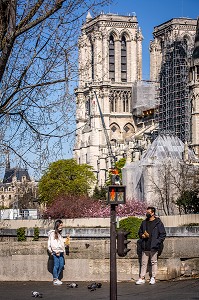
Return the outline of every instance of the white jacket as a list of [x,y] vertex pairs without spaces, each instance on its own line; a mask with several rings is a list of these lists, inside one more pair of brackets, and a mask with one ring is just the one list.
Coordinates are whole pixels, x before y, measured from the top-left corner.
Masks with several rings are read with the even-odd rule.
[[49,253],[58,252],[60,253],[65,251],[65,246],[63,237],[59,234],[58,235],[58,239],[55,239],[55,230],[50,230],[48,233],[48,249]]

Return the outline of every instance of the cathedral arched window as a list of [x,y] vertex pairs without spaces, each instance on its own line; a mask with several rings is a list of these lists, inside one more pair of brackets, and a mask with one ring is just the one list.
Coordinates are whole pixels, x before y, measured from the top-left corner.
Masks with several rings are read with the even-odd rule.
[[111,90],[110,93],[109,97],[110,105],[110,111],[111,113],[115,112],[120,113],[127,113],[131,112],[131,91],[116,89],[118,90]]
[[120,128],[118,124],[116,123],[112,123],[110,126],[110,139],[115,139],[117,140],[120,136]]
[[123,91],[122,96],[122,102],[123,108],[123,112],[130,112],[130,103],[131,95],[129,91]]
[[109,97],[110,105],[110,112],[118,112],[118,100],[119,96],[117,92],[118,91],[112,90],[111,89]]
[[191,100],[191,112],[194,113],[195,111],[195,98],[194,96]]
[[196,80],[199,81],[199,66],[197,64],[196,69]]
[[114,39],[113,35],[110,35],[109,42],[109,78],[114,81],[115,81],[115,48]]
[[133,125],[131,123],[127,123],[123,128],[123,132],[124,138],[126,138],[130,137],[135,133],[135,129]]
[[190,68],[189,73],[189,81],[192,81],[193,79],[193,68]]
[[91,46],[91,69],[92,75],[91,73],[92,79],[93,81],[94,79],[94,47],[92,43]]
[[121,45],[121,80],[122,82],[126,82],[127,80],[127,54],[126,39],[124,35],[122,36]]

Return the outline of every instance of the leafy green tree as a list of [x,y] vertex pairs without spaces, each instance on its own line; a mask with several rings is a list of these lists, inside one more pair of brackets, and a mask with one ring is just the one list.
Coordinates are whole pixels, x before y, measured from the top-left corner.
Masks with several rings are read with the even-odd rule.
[[193,213],[199,213],[199,189],[195,190],[187,190],[183,191],[179,197],[178,198],[176,204],[178,205],[180,213],[183,212],[186,214]]
[[102,200],[106,200],[107,198],[107,187],[100,187],[96,186],[93,193],[93,198],[95,199]]
[[126,162],[126,158],[121,158],[120,160],[115,163],[115,166],[118,171],[121,178],[122,178],[122,169],[124,166]]
[[[120,179],[122,183],[122,169],[124,166],[126,162],[126,158],[121,158],[120,160],[115,163],[115,168],[118,172],[118,174],[120,178]],[[109,185],[111,185],[111,181],[112,171],[109,171],[108,181],[107,179],[106,183],[107,187]]]
[[39,183],[39,196],[40,202],[49,204],[53,202],[53,201],[57,196],[62,194],[69,195],[88,195],[96,179],[94,174],[92,170],[92,167],[86,164],[78,165],[74,159],[70,159],[64,160],[59,160],[50,164],[44,175],[42,177]]

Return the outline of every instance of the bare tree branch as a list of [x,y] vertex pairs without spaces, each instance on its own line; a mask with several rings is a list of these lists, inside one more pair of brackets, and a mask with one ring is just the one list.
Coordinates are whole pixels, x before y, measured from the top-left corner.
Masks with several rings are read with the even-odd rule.
[[58,158],[65,153],[67,148],[73,146],[72,138],[75,132],[75,97],[73,92],[78,79],[78,68],[77,45],[83,17],[85,21],[86,13],[91,9],[94,16],[102,5],[106,5],[112,1],[98,0],[91,0],[87,1],[81,0],[33,0],[29,1],[23,0],[2,0],[0,4],[0,125],[0,153],[6,147],[28,165],[43,169],[49,160]]
[[57,0],[53,8],[46,12],[45,14],[33,21],[28,24],[28,23],[33,17],[38,10],[41,5],[42,5],[44,1],[39,0],[35,5],[33,9],[30,12],[25,18],[25,19],[20,22],[16,29],[15,36],[16,37],[27,31],[32,28],[36,26],[48,18],[61,8],[63,3],[67,1],[65,0]]

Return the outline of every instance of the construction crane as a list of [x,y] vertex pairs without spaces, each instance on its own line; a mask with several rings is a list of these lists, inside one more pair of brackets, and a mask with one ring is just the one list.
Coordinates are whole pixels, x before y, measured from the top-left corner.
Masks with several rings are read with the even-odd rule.
[[108,149],[108,156],[110,157],[111,165],[111,169],[115,169],[115,164],[116,158],[114,154],[113,153],[110,141],[106,127],[103,114],[102,113],[98,98],[96,91],[94,89],[94,92],[96,99],[100,114],[100,116],[104,132],[105,136]]

